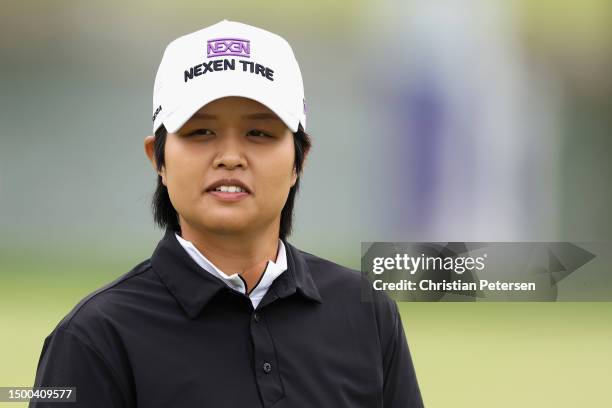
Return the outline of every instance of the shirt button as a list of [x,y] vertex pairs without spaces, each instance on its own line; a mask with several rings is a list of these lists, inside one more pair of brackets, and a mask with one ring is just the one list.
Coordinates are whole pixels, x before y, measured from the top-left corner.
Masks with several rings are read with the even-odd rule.
[[265,362],[263,365],[263,371],[267,374],[269,374],[271,372],[272,368],[271,364],[269,362]]
[[255,322],[260,322],[261,319],[259,314],[258,313],[254,313],[253,316],[253,320],[254,318]]

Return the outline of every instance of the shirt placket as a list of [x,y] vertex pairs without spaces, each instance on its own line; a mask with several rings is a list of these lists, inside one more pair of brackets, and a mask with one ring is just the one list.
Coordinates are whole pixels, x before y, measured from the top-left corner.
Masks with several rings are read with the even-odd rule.
[[264,407],[270,407],[285,395],[284,394],[280,376],[280,372],[271,334],[269,331],[264,312],[258,310],[254,310],[251,315],[250,330],[254,348],[254,361],[255,375],[261,399],[263,403]]

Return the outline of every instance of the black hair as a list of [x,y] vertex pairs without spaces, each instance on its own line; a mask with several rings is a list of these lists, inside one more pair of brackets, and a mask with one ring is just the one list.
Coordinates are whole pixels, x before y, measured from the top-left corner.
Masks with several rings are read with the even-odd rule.
[[[297,131],[293,135],[295,154],[294,167],[298,176],[295,184],[291,187],[285,204],[281,212],[279,237],[283,240],[290,235],[292,231],[294,200],[299,189],[301,173],[305,158],[311,146],[311,139],[300,124]],[[171,202],[167,188],[162,182],[162,177],[158,174],[157,181],[157,186],[152,198],[151,206],[155,223],[162,229],[170,229],[180,234],[181,230],[178,214]],[[164,125],[161,125],[155,133],[154,150],[155,160],[158,171],[161,171],[165,163],[165,144],[168,133]]]

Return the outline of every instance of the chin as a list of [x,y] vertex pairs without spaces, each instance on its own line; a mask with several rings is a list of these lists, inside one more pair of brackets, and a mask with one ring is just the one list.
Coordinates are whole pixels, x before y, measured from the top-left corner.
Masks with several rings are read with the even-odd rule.
[[242,232],[247,229],[249,224],[236,219],[236,217],[219,217],[213,222],[209,219],[202,223],[205,229],[215,233],[222,234],[233,234]]

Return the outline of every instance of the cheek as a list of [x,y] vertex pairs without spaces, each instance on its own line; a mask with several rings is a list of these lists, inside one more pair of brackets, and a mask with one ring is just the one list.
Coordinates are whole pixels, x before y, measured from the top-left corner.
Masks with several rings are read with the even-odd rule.
[[200,195],[203,188],[202,173],[200,170],[202,167],[202,157],[197,158],[193,153],[187,152],[179,148],[174,147],[166,150],[166,182],[170,197],[176,201],[180,201],[197,198]]
[[264,166],[261,167],[260,171],[261,190],[265,191],[268,197],[272,196],[281,199],[285,198],[288,193],[291,186],[292,178],[293,159],[284,158],[280,161],[277,157],[275,160],[266,161]]

